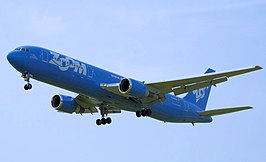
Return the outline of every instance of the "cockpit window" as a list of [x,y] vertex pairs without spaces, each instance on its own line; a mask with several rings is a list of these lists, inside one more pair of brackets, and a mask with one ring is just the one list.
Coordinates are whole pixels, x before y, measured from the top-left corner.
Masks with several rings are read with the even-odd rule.
[[17,48],[14,50],[20,51],[29,52],[29,49],[27,48],[19,48],[21,47]]

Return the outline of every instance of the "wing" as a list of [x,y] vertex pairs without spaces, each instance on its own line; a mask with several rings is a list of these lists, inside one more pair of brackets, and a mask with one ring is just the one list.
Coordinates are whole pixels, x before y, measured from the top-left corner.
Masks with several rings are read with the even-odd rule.
[[[121,109],[120,106],[115,103],[109,102],[105,102],[92,97],[87,96],[82,94],[79,94],[75,99],[76,103],[77,101],[78,107],[75,113],[81,113],[79,114],[87,113],[91,113],[91,114],[99,112],[100,111],[98,111],[100,107],[106,110],[106,112],[111,113],[121,113]],[[104,107],[101,106],[104,105]]]
[[79,94],[75,99],[75,100],[78,105],[78,107],[76,113],[81,112],[82,112],[82,108],[83,109],[83,113],[92,113],[92,114],[96,112],[98,112],[97,107],[97,106],[101,105],[102,102],[96,99],[85,95]]
[[228,78],[239,75],[258,70],[262,69],[262,67],[258,66],[254,66],[256,67],[247,68],[226,72],[207,74],[195,77],[191,77],[183,79],[171,81],[153,83],[145,84],[149,89],[155,92],[159,92],[162,95],[169,93],[174,92],[175,94],[176,95],[192,91],[198,89],[206,87],[210,85],[214,85],[227,81]]

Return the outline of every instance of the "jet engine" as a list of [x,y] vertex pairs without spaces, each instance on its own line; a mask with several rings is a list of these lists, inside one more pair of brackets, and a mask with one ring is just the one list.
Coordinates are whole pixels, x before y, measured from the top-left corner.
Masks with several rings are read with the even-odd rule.
[[123,78],[125,79],[122,79],[119,85],[119,90],[122,94],[127,95],[138,98],[143,98],[148,96],[149,94],[149,92],[147,88],[144,83],[131,79],[127,78]]
[[51,100],[51,103],[52,107],[61,112],[69,113],[72,114],[77,109],[78,105],[74,99],[75,98],[69,97],[71,96],[58,95],[54,95]]

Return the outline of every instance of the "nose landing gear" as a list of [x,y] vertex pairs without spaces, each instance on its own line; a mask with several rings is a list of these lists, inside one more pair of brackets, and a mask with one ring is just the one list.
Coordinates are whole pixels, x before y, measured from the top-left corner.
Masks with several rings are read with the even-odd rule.
[[22,73],[22,78],[24,78],[24,81],[27,82],[24,86],[25,91],[26,90],[28,90],[32,89],[32,85],[30,83],[30,79],[32,76],[30,73],[26,72],[24,73]]
[[32,85],[29,83],[28,83],[24,85],[24,89],[27,90],[28,90],[32,89]]

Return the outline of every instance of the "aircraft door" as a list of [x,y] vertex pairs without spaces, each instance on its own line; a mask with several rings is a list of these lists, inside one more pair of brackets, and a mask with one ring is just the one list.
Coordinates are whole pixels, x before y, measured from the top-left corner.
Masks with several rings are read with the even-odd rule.
[[185,102],[184,105],[185,103],[184,108],[185,106],[185,111],[188,112],[189,110],[189,105],[190,107],[189,103]]
[[47,51],[43,50],[42,53],[42,61],[47,63],[49,60],[49,53]]

